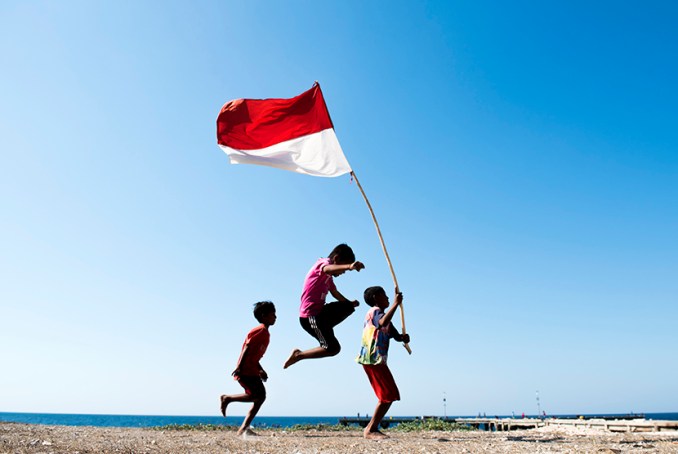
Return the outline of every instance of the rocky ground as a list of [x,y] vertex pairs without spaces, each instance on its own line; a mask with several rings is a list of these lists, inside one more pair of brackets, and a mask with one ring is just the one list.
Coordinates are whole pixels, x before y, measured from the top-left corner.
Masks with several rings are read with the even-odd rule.
[[678,453],[678,431],[633,433],[614,433],[597,430],[547,427],[538,429],[503,432],[466,431],[454,432],[421,431],[408,433],[388,431],[390,439],[377,441],[363,439],[361,431],[288,431],[281,429],[258,431],[258,437],[237,438],[235,431],[189,430],[160,430],[136,428],[111,428],[32,425],[13,423],[0,423],[0,453],[226,453],[283,453],[287,454],[330,453],[553,453]]

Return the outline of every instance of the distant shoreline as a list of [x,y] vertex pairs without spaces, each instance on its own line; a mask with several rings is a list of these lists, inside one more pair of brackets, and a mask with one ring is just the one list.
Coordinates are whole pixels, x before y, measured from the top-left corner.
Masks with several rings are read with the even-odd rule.
[[[0,412],[0,422],[16,422],[20,423],[73,426],[118,427],[151,427],[164,426],[172,424],[203,424],[226,425],[240,425],[244,416],[229,416],[225,418],[219,415],[211,416],[142,415],[73,414],[67,413],[36,413],[14,412]],[[255,427],[283,428],[301,424],[338,424],[341,418],[356,418],[357,415],[329,416],[258,416],[254,422]],[[643,413],[644,418],[658,420],[678,420],[678,412],[672,413]],[[589,415],[585,414],[584,417],[588,418],[605,416],[616,417],[625,417],[630,414],[603,414]],[[559,415],[556,417],[567,418],[574,418],[580,415]],[[450,416],[447,418],[472,418],[477,416]],[[392,418],[397,419],[403,416],[387,415],[386,419]],[[360,417],[367,419],[367,415],[361,413]],[[511,416],[500,416],[500,418],[510,418]]]

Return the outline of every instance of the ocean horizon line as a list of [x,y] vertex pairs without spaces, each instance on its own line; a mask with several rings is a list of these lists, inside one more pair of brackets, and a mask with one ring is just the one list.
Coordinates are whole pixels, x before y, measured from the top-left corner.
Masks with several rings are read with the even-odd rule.
[[[445,415],[432,413],[410,414],[389,414],[388,416],[400,418],[473,418],[483,415],[482,417],[510,417],[519,418],[523,415],[533,417],[582,416],[616,416],[670,414],[678,414],[678,411],[667,411],[637,412],[635,411],[623,412],[587,412],[565,413],[548,413],[540,415],[533,413],[522,412],[509,414],[482,412],[471,414]],[[171,414],[149,413],[98,413],[51,411],[0,411],[0,415],[16,414],[45,415],[69,415],[139,417],[175,417],[198,418],[225,418],[217,414]],[[351,414],[311,415],[259,415],[256,417],[267,418],[336,418],[353,417],[356,415],[366,415],[363,413],[355,413]],[[241,414],[234,414],[226,417],[244,417],[246,413]]]
[[[136,415],[112,414],[56,413],[8,412],[0,412],[0,422],[63,426],[127,427],[158,427],[176,425],[208,425],[237,426],[241,424],[244,415],[231,415],[224,417],[220,415]],[[300,425],[338,425],[344,417],[353,420],[359,419],[367,421],[372,415],[357,413],[353,415],[314,416],[257,416],[252,426],[262,428],[287,428]],[[634,417],[655,420],[678,420],[678,412],[667,412],[663,413],[616,413],[547,415],[547,417],[565,418],[626,417]],[[475,418],[479,416],[491,418],[514,418],[519,419],[523,417],[522,413],[510,415],[408,415],[404,416],[396,415],[387,415],[385,419],[418,419],[426,417],[454,419],[461,418]],[[525,414],[525,418],[535,418],[539,416]]]

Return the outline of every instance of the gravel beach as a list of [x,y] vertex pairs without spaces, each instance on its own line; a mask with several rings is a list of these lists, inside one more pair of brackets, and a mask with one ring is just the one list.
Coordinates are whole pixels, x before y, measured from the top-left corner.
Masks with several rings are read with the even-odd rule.
[[678,453],[678,431],[631,433],[616,433],[586,429],[544,427],[539,429],[504,432],[465,431],[459,432],[422,431],[408,433],[389,431],[390,439],[376,441],[363,439],[361,431],[286,431],[282,429],[258,431],[259,436],[245,439],[237,437],[235,431],[183,430],[159,430],[136,428],[110,428],[79,426],[52,426],[11,423],[0,423],[0,452],[5,453],[245,453],[385,453],[620,453],[631,452],[654,453]]

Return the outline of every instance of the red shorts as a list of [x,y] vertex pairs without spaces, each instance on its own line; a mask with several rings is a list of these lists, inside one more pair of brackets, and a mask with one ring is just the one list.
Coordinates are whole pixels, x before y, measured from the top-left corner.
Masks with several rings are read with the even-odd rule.
[[238,383],[244,388],[246,394],[253,397],[258,398],[266,398],[266,391],[261,378],[257,376],[241,376],[237,378]]
[[390,370],[386,364],[380,364],[378,365],[362,365],[365,371],[378,399],[382,403],[389,403],[400,400],[400,396],[399,391]]

